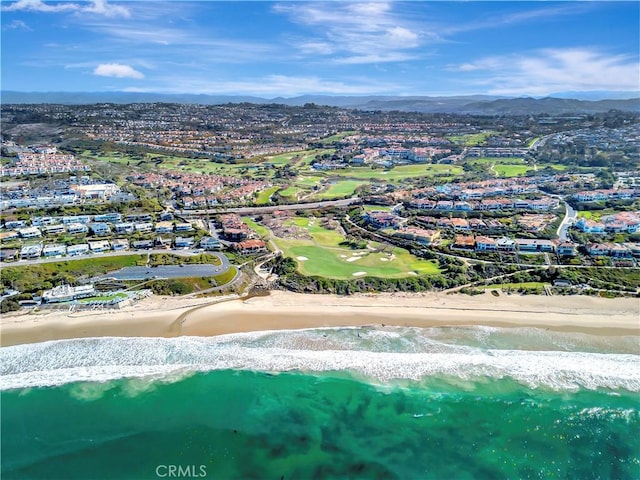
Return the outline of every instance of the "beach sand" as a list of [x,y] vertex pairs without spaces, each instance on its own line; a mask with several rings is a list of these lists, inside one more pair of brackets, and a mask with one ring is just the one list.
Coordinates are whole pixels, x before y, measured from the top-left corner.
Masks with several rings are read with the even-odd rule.
[[429,327],[471,325],[536,327],[611,335],[640,335],[640,299],[634,298],[609,299],[586,296],[537,296],[503,295],[496,297],[488,293],[474,296],[427,293],[363,294],[347,296],[300,294],[278,291],[266,296],[232,300],[211,304],[212,299],[179,299],[168,297],[151,297],[123,310],[109,311],[82,311],[71,313],[64,311],[2,315],[0,344],[4,346],[70,338],[106,336],[127,336],[172,337],[182,335],[207,336],[250,331],[370,325]]

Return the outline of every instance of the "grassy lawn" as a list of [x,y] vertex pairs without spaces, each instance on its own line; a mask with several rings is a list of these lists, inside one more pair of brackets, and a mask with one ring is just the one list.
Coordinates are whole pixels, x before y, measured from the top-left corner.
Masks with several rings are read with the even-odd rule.
[[354,131],[346,131],[348,132],[344,132],[322,139],[323,144],[324,143],[328,143],[340,141],[346,137],[354,134],[358,132]]
[[77,301],[80,303],[87,303],[96,301],[100,301],[104,302],[119,299],[123,299],[127,297],[127,295],[123,293],[113,293],[115,294],[110,294],[91,297],[80,299]]
[[520,157],[479,157],[477,158],[469,158],[467,161],[471,163],[476,163],[501,164],[526,164],[524,159]]
[[305,152],[301,151],[299,152],[289,152],[277,155],[265,157],[265,161],[272,164],[279,166],[289,164],[293,158],[301,155]]
[[377,211],[381,211],[390,212],[392,207],[391,206],[375,205],[363,205],[362,208],[367,212]]
[[270,197],[277,191],[282,187],[279,186],[274,186],[260,192],[259,192],[256,200],[256,204],[260,205],[262,204],[266,204],[270,202]]
[[504,177],[512,177],[521,176],[525,175],[528,171],[533,169],[527,165],[500,164],[493,165],[493,170],[495,170],[499,176]]
[[494,131],[488,131],[471,134],[460,135],[456,135],[445,137],[449,140],[454,143],[459,145],[470,146],[476,146],[484,143],[488,137],[489,137],[498,133]]
[[417,164],[415,165],[407,165],[397,166],[390,169],[373,169],[369,167],[354,167],[338,170],[331,171],[327,176],[344,178],[358,180],[375,180],[392,182],[402,180],[409,178],[434,176],[440,174],[452,176],[463,173],[462,167],[458,166],[442,164]]
[[78,278],[102,275],[129,266],[134,266],[146,263],[146,255],[129,255],[125,256],[101,257],[86,259],[54,262],[35,265],[24,265],[13,267],[3,267],[1,277],[4,285],[11,285],[19,291],[34,291],[46,288],[51,288],[51,285],[47,285],[51,280],[66,281],[73,281]]
[[300,176],[295,180],[294,185],[297,185],[301,187],[312,187],[320,184],[325,180],[323,177],[315,175],[311,176],[305,176]]
[[278,192],[278,193],[281,197],[293,200],[297,200],[298,196],[302,190],[299,188],[294,186],[290,186],[285,189]]
[[327,199],[340,198],[352,195],[359,186],[368,183],[363,181],[346,180],[336,182],[330,185],[328,189],[324,191],[313,196],[312,198],[317,199]]
[[268,229],[262,225],[256,222],[250,217],[242,217],[242,220],[263,239],[266,239],[270,237],[270,233]]
[[238,271],[236,266],[231,266],[227,271],[221,274],[217,275],[211,278],[215,281],[217,286],[222,286],[227,284],[232,281]]
[[368,249],[354,250],[339,245],[345,240],[338,232],[322,227],[319,219],[300,217],[288,220],[288,224],[294,224],[307,230],[313,239],[307,240],[274,238],[275,242],[285,255],[297,260],[299,272],[305,275],[315,275],[338,279],[352,279],[361,276],[372,276],[386,278],[401,278],[413,275],[433,275],[440,272],[436,263],[419,259],[403,249],[395,247],[385,247],[381,244],[372,242],[368,245],[374,250]]

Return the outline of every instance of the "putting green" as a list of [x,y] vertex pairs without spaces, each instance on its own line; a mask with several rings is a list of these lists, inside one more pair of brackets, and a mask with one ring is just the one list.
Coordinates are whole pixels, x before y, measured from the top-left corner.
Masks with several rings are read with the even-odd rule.
[[285,256],[292,258],[297,262],[299,272],[305,275],[316,276],[338,279],[351,279],[363,276],[368,276],[386,278],[402,278],[420,275],[434,275],[440,273],[437,263],[420,259],[401,248],[385,246],[379,243],[369,242],[369,248],[355,250],[339,245],[346,239],[336,231],[322,227],[320,219],[297,217],[287,221],[288,226],[293,224],[306,230],[313,239],[292,239],[272,238],[277,246],[283,251]]

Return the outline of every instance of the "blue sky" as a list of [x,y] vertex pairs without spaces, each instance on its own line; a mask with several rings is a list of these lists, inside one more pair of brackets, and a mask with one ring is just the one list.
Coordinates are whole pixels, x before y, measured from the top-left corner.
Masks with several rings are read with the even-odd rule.
[[615,2],[503,2],[423,2],[205,1],[90,1],[51,2],[42,0],[2,1],[2,89],[24,91],[133,91],[167,93],[198,93],[271,97],[310,94],[343,95],[446,95],[476,94],[542,96],[557,92],[637,92],[640,88],[639,22],[640,8],[637,1]]

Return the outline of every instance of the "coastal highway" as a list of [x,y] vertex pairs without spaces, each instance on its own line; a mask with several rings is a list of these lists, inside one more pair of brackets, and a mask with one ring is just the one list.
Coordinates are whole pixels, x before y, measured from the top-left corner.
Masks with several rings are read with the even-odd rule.
[[234,213],[241,214],[270,213],[276,210],[297,210],[314,209],[332,207],[340,207],[355,204],[360,202],[360,197],[352,197],[347,199],[323,201],[317,202],[267,206],[257,207],[244,207],[220,208],[193,210],[180,210],[176,212],[178,216],[184,217],[195,216],[200,216],[208,214],[215,215],[215,214]]
[[[19,260],[12,262],[2,262],[2,267],[18,266],[35,265],[47,263],[55,263],[79,260],[94,259],[104,257],[110,257],[153,254],[171,254],[185,257],[196,255],[203,252],[191,250],[157,249],[151,250],[132,250],[113,252],[106,252],[102,253],[60,257],[54,258],[45,258],[33,260]],[[227,256],[219,252],[214,252],[208,251],[207,253],[218,257],[224,270],[228,269],[230,265]]]

